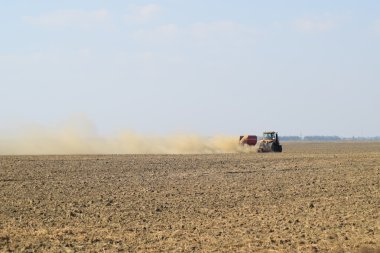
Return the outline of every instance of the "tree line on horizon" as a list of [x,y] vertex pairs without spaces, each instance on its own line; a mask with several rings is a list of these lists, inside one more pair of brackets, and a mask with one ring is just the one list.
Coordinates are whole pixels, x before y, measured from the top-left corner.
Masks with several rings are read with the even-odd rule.
[[312,135],[310,136],[279,136],[280,140],[283,141],[319,141],[323,142],[328,141],[380,141],[380,136],[370,137],[359,137],[355,136],[351,137],[328,136],[320,135]]

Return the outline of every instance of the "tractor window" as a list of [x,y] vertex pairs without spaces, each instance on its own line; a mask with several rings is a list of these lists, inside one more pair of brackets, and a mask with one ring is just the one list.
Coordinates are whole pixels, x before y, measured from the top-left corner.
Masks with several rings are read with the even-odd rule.
[[269,140],[273,139],[273,134],[271,133],[265,133],[263,137],[264,139]]

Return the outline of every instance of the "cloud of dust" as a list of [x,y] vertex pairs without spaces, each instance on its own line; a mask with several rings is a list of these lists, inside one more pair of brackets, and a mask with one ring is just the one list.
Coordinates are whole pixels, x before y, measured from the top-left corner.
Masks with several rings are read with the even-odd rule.
[[97,134],[93,125],[90,121],[76,118],[65,123],[61,126],[55,129],[38,126],[30,126],[19,129],[12,133],[0,135],[0,155],[31,155],[54,154],[204,154],[245,152],[250,150],[239,145],[238,136],[231,137],[227,136],[219,135],[211,137],[205,137],[194,134],[175,134],[166,136],[148,135],[141,134],[131,131],[123,131],[117,134],[105,137]]

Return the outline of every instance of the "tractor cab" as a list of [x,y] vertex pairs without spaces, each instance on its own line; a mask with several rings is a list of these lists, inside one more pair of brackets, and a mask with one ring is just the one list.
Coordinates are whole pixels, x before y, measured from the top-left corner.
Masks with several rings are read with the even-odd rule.
[[263,135],[263,140],[274,141],[277,139],[277,133],[275,132],[264,132]]

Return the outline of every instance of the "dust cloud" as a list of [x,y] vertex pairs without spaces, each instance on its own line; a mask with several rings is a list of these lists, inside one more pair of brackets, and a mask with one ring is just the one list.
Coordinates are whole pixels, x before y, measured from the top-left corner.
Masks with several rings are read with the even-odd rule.
[[24,127],[10,133],[0,135],[0,155],[32,155],[55,154],[205,154],[226,153],[249,152],[249,148],[240,146],[238,140],[238,136],[229,136],[219,135],[210,137],[206,137],[195,134],[174,134],[166,136],[140,134],[132,131],[124,131],[108,136],[101,136],[97,134],[91,122],[84,120],[76,120],[67,122],[62,126],[55,128],[50,128],[38,126],[34,126]]

